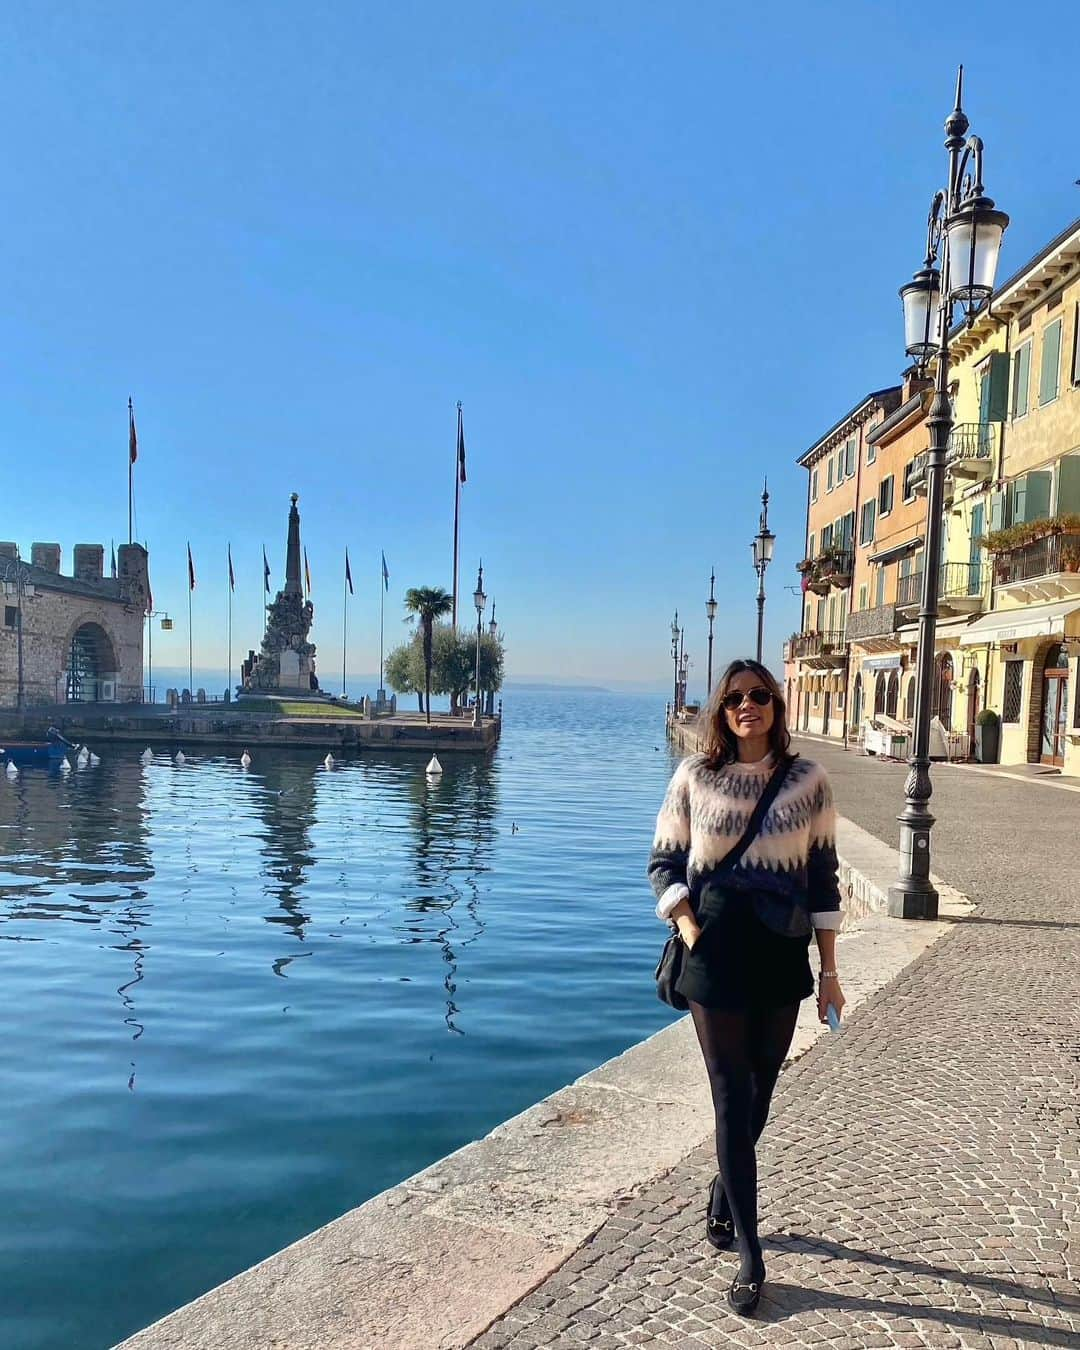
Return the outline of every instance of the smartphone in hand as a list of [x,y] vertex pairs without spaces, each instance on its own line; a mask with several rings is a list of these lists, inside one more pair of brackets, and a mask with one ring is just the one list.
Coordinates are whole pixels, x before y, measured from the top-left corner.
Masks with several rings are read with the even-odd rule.
[[828,1024],[832,1032],[838,1032],[840,1029],[840,1017],[834,1005],[830,1003],[827,1006],[826,1015]]

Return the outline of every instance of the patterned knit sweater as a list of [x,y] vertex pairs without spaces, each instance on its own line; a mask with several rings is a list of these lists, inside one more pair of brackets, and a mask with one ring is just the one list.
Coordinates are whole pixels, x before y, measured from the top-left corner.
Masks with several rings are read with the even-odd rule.
[[[658,901],[656,914],[665,920],[680,900],[689,898],[693,905],[722,859],[737,844],[775,767],[772,755],[755,764],[731,763],[718,770],[708,768],[704,755],[695,754],[683,759],[670,782],[659,814],[647,871]],[[737,865],[718,879],[725,889],[769,892],[808,909],[813,927],[839,929],[841,921],[837,857],[835,847],[836,816],[830,783],[823,768],[812,762],[798,757],[789,769],[778,796],[764,818],[762,828]]]

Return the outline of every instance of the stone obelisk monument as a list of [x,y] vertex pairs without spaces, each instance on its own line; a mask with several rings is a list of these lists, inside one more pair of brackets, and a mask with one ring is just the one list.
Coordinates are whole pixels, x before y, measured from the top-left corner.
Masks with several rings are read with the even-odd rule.
[[319,691],[315,673],[315,646],[307,640],[313,620],[313,607],[310,600],[305,600],[301,571],[300,521],[297,505],[298,495],[293,492],[289,511],[285,586],[267,608],[267,625],[259,654],[250,653],[242,668],[244,690],[266,692],[310,693]]

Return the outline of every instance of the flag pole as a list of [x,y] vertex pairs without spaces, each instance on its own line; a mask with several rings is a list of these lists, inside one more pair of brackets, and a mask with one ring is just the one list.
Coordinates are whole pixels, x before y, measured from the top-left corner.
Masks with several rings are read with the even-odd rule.
[[133,403],[130,396],[128,404],[129,409],[128,486],[129,545],[133,542],[133,471],[135,442],[134,431]]
[[231,556],[231,543],[228,547],[229,569],[228,618],[227,628],[228,636],[228,660],[227,691],[230,702],[232,694],[232,622],[233,600],[233,582]]
[[462,405],[459,400],[457,404],[458,422],[458,437],[455,446],[455,498],[453,556],[452,610],[452,625],[456,630],[457,622],[459,533],[460,499],[460,449],[462,438]]
[[193,673],[193,651],[192,628],[192,589],[189,583],[189,598],[188,602],[189,618],[189,691],[194,702]]
[[342,668],[342,697],[347,698],[346,685],[347,643],[347,618],[348,596],[348,562],[346,549],[346,575],[343,584],[343,594],[344,598],[343,611],[343,645]]
[[380,595],[381,599],[380,622],[380,664],[378,698],[380,704],[385,701],[384,678],[383,674],[384,666],[384,624],[386,583],[382,569],[380,575]]

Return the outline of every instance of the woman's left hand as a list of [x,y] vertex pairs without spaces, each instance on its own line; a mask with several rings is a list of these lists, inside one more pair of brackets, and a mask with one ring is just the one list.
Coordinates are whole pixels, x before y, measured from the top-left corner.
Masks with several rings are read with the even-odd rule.
[[838,977],[834,976],[819,980],[817,1007],[819,1022],[827,1023],[827,1006],[831,1003],[840,1016],[846,1001],[843,994]]

